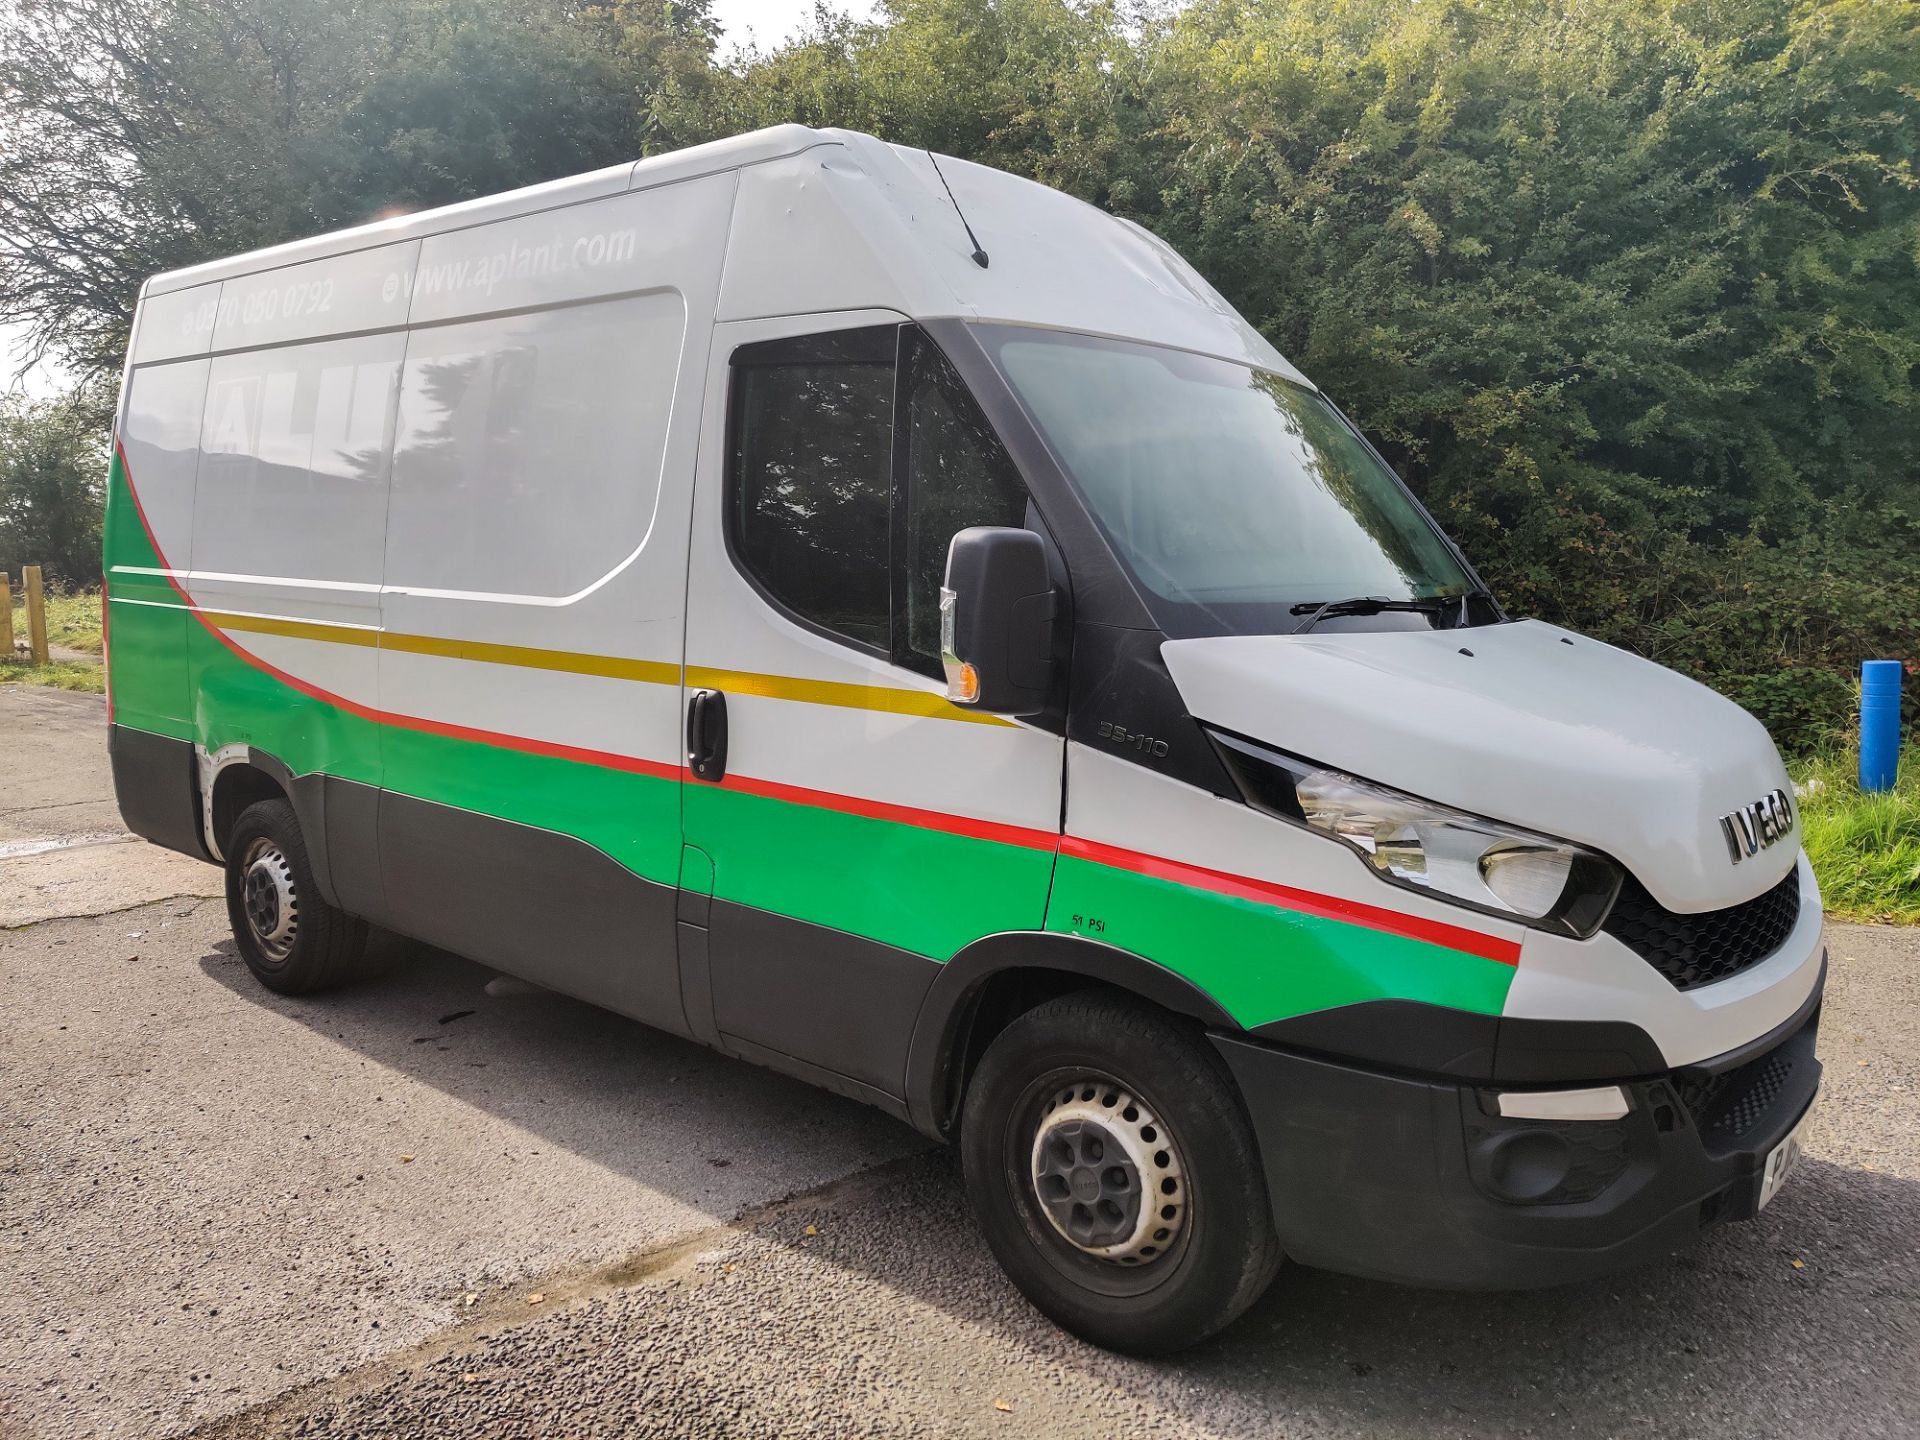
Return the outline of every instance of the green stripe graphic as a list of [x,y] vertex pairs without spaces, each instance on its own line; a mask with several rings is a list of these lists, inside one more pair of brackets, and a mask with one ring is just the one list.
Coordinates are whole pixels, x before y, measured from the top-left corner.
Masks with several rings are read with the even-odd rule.
[[110,670],[116,723],[214,748],[239,742],[266,750],[299,774],[323,773],[579,838],[648,880],[678,883],[683,828],[714,848],[717,897],[944,960],[988,934],[1041,928],[1092,935],[1088,920],[1101,922],[1098,939],[1157,961],[1194,982],[1244,1026],[1371,998],[1403,998],[1498,1014],[1513,968],[1440,946],[1156,878],[1053,853],[779,799],[652,776],[369,720],[306,694],[236,656],[187,613],[164,578],[115,574],[114,566],[158,568],[117,455],[110,476],[105,543],[111,600],[150,602],[110,604]]

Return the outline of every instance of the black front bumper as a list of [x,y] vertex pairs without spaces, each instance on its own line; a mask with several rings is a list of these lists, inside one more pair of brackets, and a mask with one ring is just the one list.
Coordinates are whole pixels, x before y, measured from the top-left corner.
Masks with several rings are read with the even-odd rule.
[[1706,1226],[1755,1215],[1767,1156],[1801,1119],[1818,1090],[1821,1067],[1814,1054],[1819,1014],[1817,989],[1807,1011],[1764,1045],[1663,1075],[1620,1081],[1631,1103],[1620,1121],[1551,1122],[1500,1117],[1492,1088],[1401,1076],[1280,1050],[1238,1037],[1213,1037],[1240,1085],[1259,1142],[1279,1237],[1290,1258],[1307,1265],[1405,1283],[1467,1289],[1527,1288],[1598,1277],[1684,1247]]

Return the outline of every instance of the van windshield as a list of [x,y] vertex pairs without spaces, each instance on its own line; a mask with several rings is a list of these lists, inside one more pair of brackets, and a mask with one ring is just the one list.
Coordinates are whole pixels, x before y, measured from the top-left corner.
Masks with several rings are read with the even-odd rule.
[[[982,327],[978,333],[1138,583],[1158,625],[1170,636],[1286,633],[1313,621],[1316,607],[1359,596],[1401,601],[1463,596],[1476,588],[1470,575],[1397,479],[1321,396],[1276,374],[1160,346],[1004,326]],[[1442,605],[1445,617],[1391,610],[1368,618],[1370,629],[1455,623],[1461,607]]]

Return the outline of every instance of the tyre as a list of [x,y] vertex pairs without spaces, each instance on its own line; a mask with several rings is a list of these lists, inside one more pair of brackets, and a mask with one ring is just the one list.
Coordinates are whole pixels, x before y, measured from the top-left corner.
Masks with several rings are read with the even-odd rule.
[[226,898],[231,928],[240,952],[253,974],[268,988],[286,995],[309,994],[357,976],[366,947],[369,926],[324,902],[315,884],[306,847],[293,807],[282,798],[256,802],[240,814],[226,840]]
[[1024,1296],[1062,1327],[1102,1347],[1139,1354],[1165,1353],[1192,1345],[1225,1327],[1265,1291],[1281,1261],[1256,1145],[1230,1078],[1201,1036],[1152,1007],[1120,995],[1087,991],[1056,998],[1020,1016],[991,1042],[968,1089],[962,1120],[962,1164],[969,1197],[996,1257]]

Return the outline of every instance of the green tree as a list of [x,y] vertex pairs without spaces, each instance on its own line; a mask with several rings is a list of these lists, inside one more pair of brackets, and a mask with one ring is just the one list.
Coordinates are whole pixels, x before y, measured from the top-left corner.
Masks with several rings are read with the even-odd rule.
[[97,586],[100,576],[100,533],[106,458],[100,432],[91,419],[95,405],[73,399],[34,403],[15,397],[0,398],[0,570],[17,577],[23,565],[40,564],[51,580],[70,586]]
[[443,204],[616,163],[684,140],[665,126],[657,99],[678,96],[709,62],[704,0],[649,11],[544,0],[0,0],[0,318],[30,322],[33,336],[96,376],[118,369],[139,284],[156,272],[368,220],[386,212]]
[[1812,740],[1863,655],[1912,653],[1920,630],[1912,577],[1920,573],[1920,7],[1907,0],[1195,0],[890,0],[869,24],[821,8],[800,42],[719,67],[708,0],[0,0],[0,311],[98,375],[118,367],[135,292],[147,274],[403,209],[445,203],[782,120],[854,127],[1024,173],[1147,225],[1168,239],[1362,424],[1518,612],[1556,619],[1669,662],[1756,706],[1790,745]]
[[729,130],[787,121],[867,130],[899,144],[931,148],[1030,176],[1088,198],[1106,199],[1106,177],[1127,167],[1115,114],[1128,100],[1136,57],[1119,13],[1109,0],[1074,6],[1062,0],[885,0],[878,21],[858,24],[823,9],[808,36],[771,56],[757,56],[744,74],[720,88],[719,102]]

